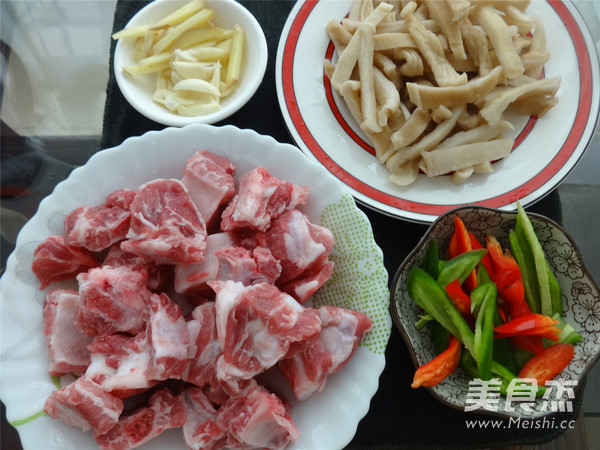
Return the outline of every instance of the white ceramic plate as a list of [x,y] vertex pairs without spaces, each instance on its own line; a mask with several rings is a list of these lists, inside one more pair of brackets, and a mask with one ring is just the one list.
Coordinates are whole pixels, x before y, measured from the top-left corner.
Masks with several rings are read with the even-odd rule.
[[300,0],[293,9],[284,27],[277,54],[276,77],[279,102],[288,128],[299,147],[344,183],[357,200],[382,213],[418,222],[430,222],[445,212],[463,204],[473,204],[515,211],[517,198],[525,207],[545,196],[567,176],[583,154],[593,134],[600,107],[599,64],[593,41],[579,13],[571,3],[540,0],[531,2],[528,11],[542,19],[547,32],[547,46],[552,55],[545,67],[545,77],[562,76],[562,82],[558,94],[559,104],[538,120],[526,117],[506,116],[516,126],[513,135],[519,144],[509,157],[495,165],[494,174],[473,176],[463,185],[454,185],[448,177],[427,178],[423,174],[412,186],[400,187],[387,181],[387,170],[375,160],[373,149],[351,117],[343,102],[332,89],[323,71],[323,61],[333,55],[333,47],[325,31],[326,23],[332,19],[341,20],[348,14],[352,0]]
[[[206,0],[206,7],[215,10],[214,25],[230,29],[237,23],[245,30],[245,49],[240,84],[233,95],[221,101],[222,108],[216,112],[201,116],[187,117],[173,113],[153,101],[152,97],[156,83],[156,74],[152,74],[130,77],[123,72],[122,67],[134,63],[132,58],[134,43],[130,40],[119,40],[115,48],[114,61],[114,72],[117,83],[126,100],[139,112],[148,118],[162,124],[170,126],[183,126],[190,123],[215,123],[226,118],[236,112],[249,101],[260,85],[265,74],[268,57],[268,50],[265,36],[260,24],[244,6],[234,0]],[[186,0],[154,0],[136,14],[125,27],[150,24],[157,21],[186,3]]]
[[[301,441],[291,449],[342,449],[354,436],[358,423],[368,410],[370,401],[377,389],[379,377],[385,365],[384,353],[392,326],[389,311],[388,275],[383,263],[383,254],[375,242],[369,221],[340,183],[317,164],[312,162],[294,146],[277,143],[274,139],[231,126],[219,127],[195,123],[182,128],[169,128],[126,140],[120,146],[98,152],[83,166],[75,170],[40,205],[38,212],[23,228],[18,237],[15,250],[8,259],[6,271],[0,280],[0,359],[2,366],[0,374],[0,396],[6,405],[8,421],[16,426],[25,449],[97,449],[90,432],[84,433],[41,414],[45,400],[55,387],[47,373],[48,360],[43,337],[42,304],[45,296],[30,268],[34,248],[49,235],[62,233],[65,215],[77,206],[103,203],[106,194],[118,188],[135,188],[145,182],[158,177],[180,178],[185,161],[198,149],[206,149],[230,159],[236,166],[238,175],[260,165],[265,166],[273,175],[310,188],[311,195],[304,210],[314,222],[331,228],[336,241],[331,257],[335,262],[335,275],[312,299],[313,305],[334,304],[362,311],[372,319],[374,326],[346,367],[328,379],[324,390],[303,402],[295,401],[286,381],[275,373],[266,378],[268,385],[291,400],[293,407],[292,417],[301,431]],[[186,449],[180,430],[170,430],[141,448],[148,449]]]

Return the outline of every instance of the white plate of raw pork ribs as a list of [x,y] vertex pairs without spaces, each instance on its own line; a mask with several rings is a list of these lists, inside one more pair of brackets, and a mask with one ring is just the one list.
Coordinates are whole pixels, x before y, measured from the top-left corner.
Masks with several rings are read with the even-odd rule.
[[76,169],[41,203],[38,211],[21,231],[0,282],[0,359],[0,396],[7,409],[7,420],[17,427],[24,449],[128,449],[245,448],[340,449],[350,442],[377,389],[390,331],[388,276],[368,220],[339,182],[295,147],[248,130],[199,124],[145,133],[94,155],[86,165]]

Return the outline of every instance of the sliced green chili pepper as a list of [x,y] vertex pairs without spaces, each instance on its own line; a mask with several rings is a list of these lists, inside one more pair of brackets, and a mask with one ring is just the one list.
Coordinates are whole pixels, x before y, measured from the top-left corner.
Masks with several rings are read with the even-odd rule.
[[[533,227],[525,211],[519,202],[517,202],[517,219],[515,229],[516,235],[522,235],[527,244],[530,251],[530,256],[533,260],[537,279],[537,284],[539,291],[539,296],[540,312],[545,315],[551,316],[554,312],[550,290],[550,284],[548,278],[548,264],[542,248],[536,235]],[[526,249],[521,249],[526,252]],[[519,241],[521,244],[521,237]]]
[[476,287],[471,294],[471,303],[476,319],[474,337],[474,350],[479,372],[479,377],[484,380],[488,380],[492,378],[492,368],[494,336],[494,312],[496,309],[496,286],[492,283],[486,283]]
[[[447,262],[447,260],[445,259],[440,259],[438,263],[438,277],[439,275],[439,274],[444,268]],[[436,277],[435,277],[436,279],[438,278]]]
[[[468,352],[462,352],[459,363],[459,367],[469,376],[473,378],[479,378],[479,370],[476,362],[473,356]],[[501,373],[493,372],[500,377],[501,385],[500,391],[503,395],[507,394],[509,385],[511,380],[517,377],[515,374],[507,370],[497,370]],[[544,393],[546,388],[543,386],[538,386],[538,390],[536,395],[540,396]],[[497,369],[503,366],[497,365],[496,368]]]
[[458,255],[448,261],[447,262],[437,278],[437,281],[442,287],[459,278],[461,285],[477,266],[487,251],[484,249],[476,249]]
[[514,350],[514,356],[517,369],[514,373],[518,373],[520,370],[524,365],[524,364],[535,354],[522,348],[515,345]]
[[[415,267],[410,271],[407,281],[407,290],[409,295],[413,300],[419,306],[429,314],[442,326],[462,343],[471,355],[475,355],[474,344],[474,334],[463,317],[453,304],[442,287],[426,272],[422,268]],[[492,360],[491,365],[492,373],[508,382],[517,376],[514,373],[496,360]]]
[[408,293],[415,303],[428,313],[448,331],[464,344],[469,351],[473,351],[473,334],[464,318],[452,303],[444,289],[426,272],[418,267],[412,269],[407,280],[407,289]]
[[[494,359],[503,365],[509,370],[516,373],[517,371],[517,365],[515,361],[514,353],[510,343],[507,339],[497,339],[494,341],[493,354]],[[487,271],[483,265],[480,265],[477,274],[478,285],[490,282],[489,275],[486,279]],[[502,321],[496,300],[496,306],[494,309],[494,316],[493,321],[494,327],[501,325]]]
[[428,323],[428,325],[431,331],[432,341],[436,350],[438,354],[445,350],[448,346],[450,338],[450,333],[437,322],[435,320]]
[[510,245],[512,253],[516,260],[520,268],[524,287],[526,300],[529,305],[531,312],[540,313],[541,309],[538,284],[535,266],[528,244],[525,238],[521,233],[517,233],[515,230],[511,230],[509,234]]
[[[509,341],[506,339],[497,339],[494,341],[493,352],[493,358],[512,372],[517,372],[518,368],[515,359],[514,352],[511,346]],[[496,322],[496,316],[499,320],[499,316],[496,307],[494,322]]]
[[438,277],[440,269],[440,264],[439,251],[436,237],[433,237],[427,246],[423,261],[422,268],[435,279]]
[[425,314],[421,316],[420,316],[418,321],[415,324],[415,326],[419,331],[423,329],[428,323],[435,322],[435,319],[429,314]]
[[492,373],[496,374],[497,375],[504,380],[509,381],[517,377],[517,375],[512,372],[508,369],[496,361],[494,359],[492,362]]
[[550,289],[551,301],[553,313],[562,316],[563,311],[562,298],[562,291],[560,286],[556,277],[550,268],[550,267],[547,263],[547,274],[549,282]]
[[565,321],[563,317],[557,313],[552,316],[552,318],[559,321],[558,326],[561,330],[558,343],[565,343],[574,344],[582,340],[582,336],[578,333],[572,325]]
[[487,282],[491,282],[491,278],[485,266],[485,265],[482,264],[478,266],[476,273],[477,285],[482,284]]
[[476,362],[471,353],[467,352],[462,352],[461,357],[459,362],[459,366],[462,370],[466,372],[466,374],[473,378],[479,378],[479,371]]

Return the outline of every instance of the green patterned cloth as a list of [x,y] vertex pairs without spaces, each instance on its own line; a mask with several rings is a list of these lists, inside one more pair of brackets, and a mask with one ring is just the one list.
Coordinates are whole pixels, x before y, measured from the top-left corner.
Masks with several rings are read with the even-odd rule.
[[329,258],[335,263],[335,272],[326,285],[319,289],[313,298],[313,305],[317,307],[324,305],[334,305],[359,311],[369,316],[373,322],[373,330],[360,344],[377,354],[384,354],[390,333],[388,303],[382,304],[381,299],[389,297],[389,292],[386,288],[388,275],[384,267],[377,263],[381,257],[381,251],[375,243],[370,225],[365,216],[358,215],[354,206],[354,201],[349,193],[339,202],[328,206],[322,214],[321,224],[332,231],[336,244]]

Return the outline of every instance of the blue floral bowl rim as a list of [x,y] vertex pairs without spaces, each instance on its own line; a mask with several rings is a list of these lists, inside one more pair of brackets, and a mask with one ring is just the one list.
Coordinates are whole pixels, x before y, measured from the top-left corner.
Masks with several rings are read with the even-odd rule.
[[[419,251],[438,224],[447,217],[462,211],[470,210],[487,211],[516,219],[517,210],[507,210],[475,205],[464,205],[447,211],[432,222],[417,243],[400,264],[391,281],[390,288],[390,312],[394,324],[400,333],[409,351],[415,370],[420,365],[411,339],[399,318],[399,312],[396,308],[397,302],[396,300],[399,280],[406,267]],[[578,247],[570,233],[561,225],[554,220],[541,214],[527,211],[527,216],[536,220],[545,222],[559,230],[568,240],[581,264],[581,268],[597,293],[600,293],[600,289],[585,265]],[[580,375],[582,382],[573,387],[576,394],[585,384],[586,376],[600,359],[600,351],[598,351],[589,363],[585,366]],[[437,400],[446,405],[462,411],[463,407],[450,401],[439,395],[433,387],[425,387],[426,391]],[[484,415],[498,416],[504,418],[513,417],[502,411],[477,410],[477,412]],[[548,411],[547,413],[535,418],[549,416],[558,412]]]

